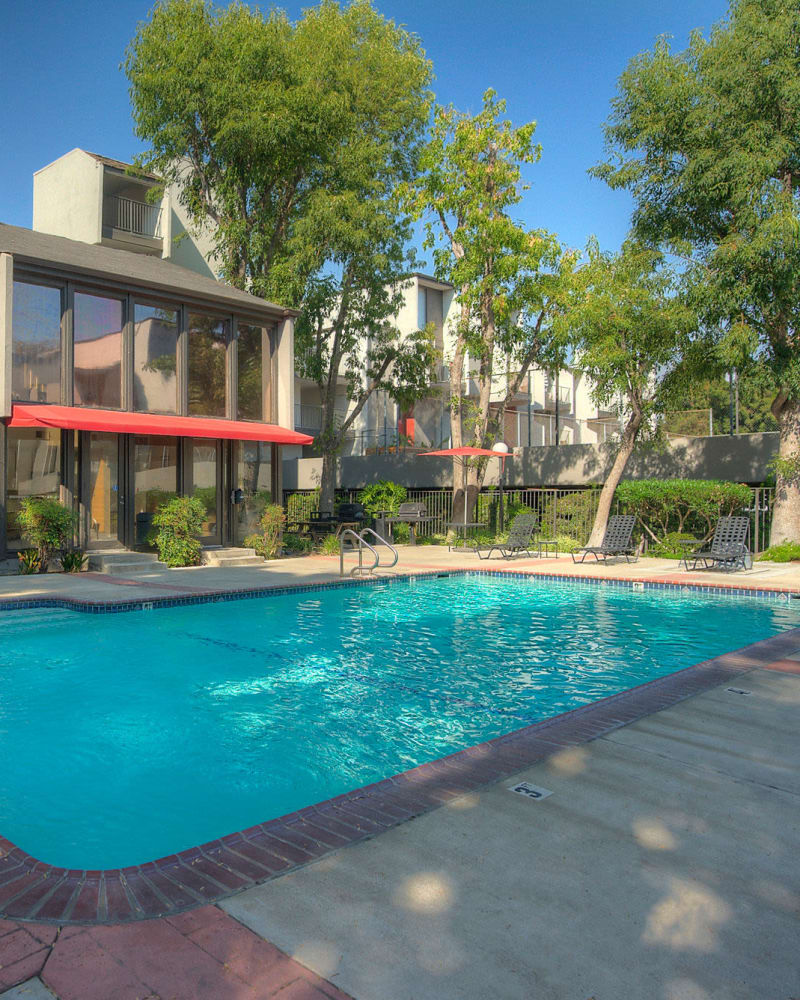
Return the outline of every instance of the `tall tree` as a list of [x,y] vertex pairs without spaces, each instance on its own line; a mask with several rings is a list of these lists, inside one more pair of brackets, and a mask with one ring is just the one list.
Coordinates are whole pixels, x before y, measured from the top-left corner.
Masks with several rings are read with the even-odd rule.
[[594,402],[604,408],[622,405],[624,425],[614,459],[601,491],[589,545],[599,545],[603,539],[614,494],[639,439],[657,429],[657,420],[696,371],[697,360],[691,337],[695,324],[695,314],[677,294],[677,278],[665,265],[660,253],[628,241],[618,254],[602,254],[596,244],[589,244],[587,263],[579,270],[584,296],[569,317],[575,349],[575,365],[588,376]]
[[706,324],[726,330],[749,328],[753,352],[769,366],[778,389],[772,407],[780,433],[776,499],[772,524],[772,543],[800,538],[800,200],[800,3],[796,0],[733,0],[728,17],[714,28],[708,41],[695,31],[687,50],[675,53],[664,38],[652,50],[635,57],[621,77],[605,132],[609,158],[592,171],[613,187],[629,189],[635,200],[633,228],[639,238],[687,257],[687,280],[702,303]]
[[[509,214],[523,197],[522,167],[539,160],[541,149],[534,141],[535,122],[516,127],[504,117],[507,105],[490,89],[484,94],[482,111],[473,117],[449,107],[436,109],[430,139],[422,155],[420,176],[406,192],[416,218],[426,218],[426,247],[433,249],[436,275],[456,286],[457,315],[450,369],[451,436],[454,448],[468,443],[487,448],[504,425],[505,412],[534,364],[549,371],[561,365],[566,327],[562,323],[576,256],[563,250],[555,236],[543,230],[528,231]],[[470,511],[482,483],[486,460],[469,465],[465,501]],[[464,392],[466,358],[476,363],[477,402],[467,399]],[[492,407],[501,363],[508,369],[500,399]],[[461,466],[454,461],[454,491],[461,479]]]
[[[324,417],[322,433],[324,504],[332,508],[334,459],[342,438],[335,424],[335,386],[343,376],[359,411],[378,387],[414,394],[421,367],[410,362],[430,355],[416,350],[425,338],[404,348],[388,325],[397,297],[391,289],[409,273],[407,219],[397,209],[394,190],[413,177],[430,106],[431,68],[416,38],[375,11],[368,0],[355,0],[347,6],[324,0],[294,24],[276,9],[265,16],[239,2],[220,9],[203,0],[165,0],[139,28],[128,50],[126,63],[137,135],[150,145],[140,162],[176,185],[195,225],[210,227],[224,279],[238,286],[302,310],[298,333],[302,369],[321,386]],[[367,357],[366,375],[356,387],[358,359]]]

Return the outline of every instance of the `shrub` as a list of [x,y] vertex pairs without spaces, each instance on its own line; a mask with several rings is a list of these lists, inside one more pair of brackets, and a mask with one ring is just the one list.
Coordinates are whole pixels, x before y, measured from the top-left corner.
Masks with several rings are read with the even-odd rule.
[[37,550],[32,549],[18,551],[19,573],[25,575],[34,574],[42,571],[41,566],[41,559]]
[[313,542],[309,536],[295,533],[284,533],[283,538],[283,548],[286,553],[305,553],[310,551],[313,546]]
[[324,555],[339,555],[339,538],[332,534],[328,534],[323,540],[320,546],[320,553]]
[[392,533],[393,541],[398,544],[404,544],[410,542],[410,528],[409,524],[402,522],[397,522],[392,527]]
[[760,554],[758,558],[759,560],[785,563],[800,560],[800,543],[786,541],[780,544],[772,546]]
[[260,520],[261,533],[249,536],[245,540],[245,545],[255,550],[256,554],[266,559],[274,559],[280,555],[282,547],[282,539],[286,518],[283,508],[279,505],[266,505]]
[[680,542],[693,542],[699,545],[699,539],[695,536],[685,532],[676,531],[667,534],[656,544],[650,546],[647,551],[648,556],[679,559],[688,554],[692,551],[691,545],[684,545]]
[[88,562],[88,558],[84,552],[78,549],[74,549],[66,552],[61,557],[60,562],[63,571],[67,573],[78,573],[83,571]]
[[153,518],[153,525],[156,530],[154,541],[159,554],[159,558],[171,568],[198,565],[201,557],[201,546],[198,537],[202,532],[206,517],[206,509],[202,501],[196,497],[175,497],[158,508]]
[[407,491],[405,487],[390,481],[382,480],[365,488],[358,493],[358,501],[363,504],[366,512],[370,517],[374,517],[383,512],[397,513],[399,506],[407,499]]
[[619,483],[615,496],[622,511],[635,514],[644,534],[658,546],[667,535],[687,533],[704,538],[711,536],[719,517],[734,514],[752,505],[752,494],[748,486],[730,482],[711,480],[641,480]]
[[591,488],[558,495],[549,494],[541,512],[540,527],[542,537],[549,538],[563,537],[570,539],[579,545],[584,543],[589,536],[596,512],[598,499],[598,490]]
[[32,543],[39,555],[39,572],[46,572],[51,557],[71,541],[77,522],[77,514],[53,497],[27,497],[22,500],[17,522],[24,537]]

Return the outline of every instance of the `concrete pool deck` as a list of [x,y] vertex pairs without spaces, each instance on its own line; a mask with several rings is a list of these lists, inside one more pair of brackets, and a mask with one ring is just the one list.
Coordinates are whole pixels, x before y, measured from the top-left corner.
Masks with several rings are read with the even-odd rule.
[[[82,927],[0,921],[0,990],[12,988],[7,1000],[34,1000],[54,994],[64,1000],[311,998],[352,996],[359,1000],[508,998],[718,1000],[800,996],[795,940],[800,903],[798,805],[800,654],[786,648],[772,667],[738,674],[735,693],[723,685],[574,747],[552,748],[546,758],[514,776],[554,792],[540,802],[509,792],[510,779],[453,797],[441,808],[236,896],[172,917],[118,926]],[[339,569],[335,559],[289,560],[258,570],[177,570],[130,583],[94,578],[3,578],[0,598],[32,596],[26,587],[42,585],[49,596],[118,602],[120,588],[135,587],[138,600],[206,591],[329,581]],[[767,567],[782,574],[679,574],[680,582],[715,579],[729,587],[800,589],[797,567]],[[477,558],[422,548],[402,551],[400,570],[486,568]],[[665,580],[677,576],[675,564],[644,560],[637,566],[583,567],[590,574]],[[565,573],[571,560],[517,561],[518,569]]]

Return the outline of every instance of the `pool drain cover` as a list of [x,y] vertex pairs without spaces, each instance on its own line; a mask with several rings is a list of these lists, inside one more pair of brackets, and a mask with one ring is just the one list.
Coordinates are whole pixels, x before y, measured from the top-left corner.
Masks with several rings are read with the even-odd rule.
[[727,687],[726,692],[735,694],[740,695],[750,695],[753,693],[749,690],[732,687]]
[[520,782],[512,786],[508,786],[509,790],[516,793],[527,797],[534,800],[540,800],[553,794],[552,791],[532,784],[528,782]]

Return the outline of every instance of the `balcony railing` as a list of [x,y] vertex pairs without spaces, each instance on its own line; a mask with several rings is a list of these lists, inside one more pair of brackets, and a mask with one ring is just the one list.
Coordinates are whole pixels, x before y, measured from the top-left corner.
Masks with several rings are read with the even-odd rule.
[[151,238],[161,238],[161,207],[125,197],[113,196],[106,199],[106,224],[117,230]]
[[[315,404],[295,403],[295,428],[304,430],[313,431],[321,430],[323,419],[323,405]],[[346,414],[343,410],[336,409],[334,413],[334,421],[336,426],[341,425],[345,418]]]

